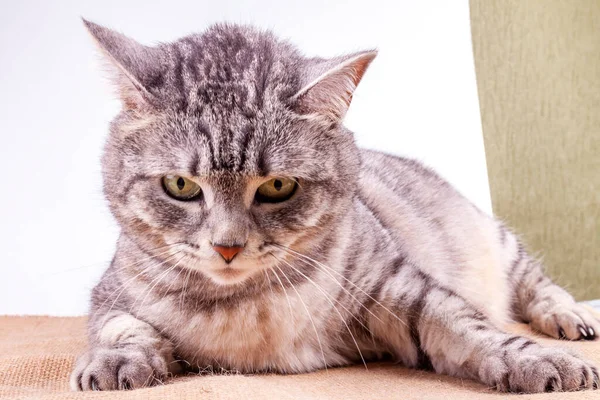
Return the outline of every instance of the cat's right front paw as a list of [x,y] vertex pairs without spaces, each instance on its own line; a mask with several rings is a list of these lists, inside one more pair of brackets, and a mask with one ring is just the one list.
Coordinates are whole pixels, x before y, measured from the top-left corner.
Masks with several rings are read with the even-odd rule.
[[486,359],[481,365],[480,376],[484,382],[502,392],[531,393],[562,391],[571,391],[587,389],[598,389],[600,382],[599,374],[597,368],[589,362],[561,348],[545,348],[525,340],[522,346],[512,350],[507,350],[500,356],[494,355]]
[[164,358],[157,353],[150,352],[140,348],[101,348],[92,349],[80,356],[72,373],[70,381],[71,389],[76,391],[97,390],[122,390],[133,389],[152,385],[166,376],[168,370]]

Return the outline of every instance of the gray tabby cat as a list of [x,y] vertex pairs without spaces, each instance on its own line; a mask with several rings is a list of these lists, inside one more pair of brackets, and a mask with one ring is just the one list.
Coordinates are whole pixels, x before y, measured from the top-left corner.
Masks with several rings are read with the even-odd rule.
[[293,47],[268,33],[245,26],[215,25],[202,34],[190,35],[173,43],[147,47],[107,28],[84,22],[114,70],[123,109],[112,123],[103,159],[104,190],[111,209],[122,229],[113,262],[93,291],[89,328],[89,350],[79,358],[70,381],[74,390],[112,390],[144,387],[184,369],[201,370],[207,367],[251,373],[298,373],[390,357],[403,365],[476,380],[501,391],[534,392],[596,388],[599,374],[593,365],[566,350],[545,348],[530,339],[504,332],[501,326],[514,319],[529,322],[533,328],[557,339],[595,339],[600,322],[545,276],[539,263],[527,254],[515,235],[500,222],[484,214],[436,174],[416,161],[356,148],[352,134],[341,124],[353,92],[377,52],[366,51],[330,59],[306,58]]

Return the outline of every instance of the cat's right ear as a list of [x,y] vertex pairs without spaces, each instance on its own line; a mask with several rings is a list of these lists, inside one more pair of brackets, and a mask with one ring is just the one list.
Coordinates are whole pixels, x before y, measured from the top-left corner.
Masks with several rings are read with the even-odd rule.
[[125,109],[141,109],[158,104],[157,95],[152,93],[156,89],[156,85],[161,79],[161,71],[159,66],[160,52],[159,48],[145,46],[122,34],[84,19],[85,26],[102,52],[110,70],[113,74],[112,79],[116,86]]
[[303,85],[302,89],[292,97],[298,111],[306,116],[320,120],[328,125],[341,123],[351,102],[355,90],[367,69],[377,54],[377,50],[369,50],[330,59],[310,59],[306,62],[301,80]]

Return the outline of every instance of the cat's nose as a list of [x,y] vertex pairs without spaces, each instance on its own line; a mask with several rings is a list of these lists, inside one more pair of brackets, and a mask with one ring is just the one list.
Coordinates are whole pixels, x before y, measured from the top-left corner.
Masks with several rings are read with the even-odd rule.
[[222,256],[226,263],[230,263],[237,254],[243,250],[244,246],[242,245],[227,246],[218,244],[213,244],[213,249]]

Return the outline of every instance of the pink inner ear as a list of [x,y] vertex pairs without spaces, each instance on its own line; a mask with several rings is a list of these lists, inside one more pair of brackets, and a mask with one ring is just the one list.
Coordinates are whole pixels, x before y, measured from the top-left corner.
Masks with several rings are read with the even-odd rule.
[[[353,80],[354,87],[357,87],[361,80],[368,67],[374,58],[375,56],[371,57],[364,57],[357,60],[352,66],[354,72],[351,76]],[[348,105],[349,105],[352,97],[353,91],[349,93],[349,99]]]
[[299,92],[297,96],[299,111],[303,114],[316,114],[324,117],[333,122],[338,122],[342,120],[351,102],[354,91],[361,80],[370,63],[376,57],[376,52],[372,51],[346,57],[337,63],[329,61],[325,61],[332,65],[326,72],[321,75]]

